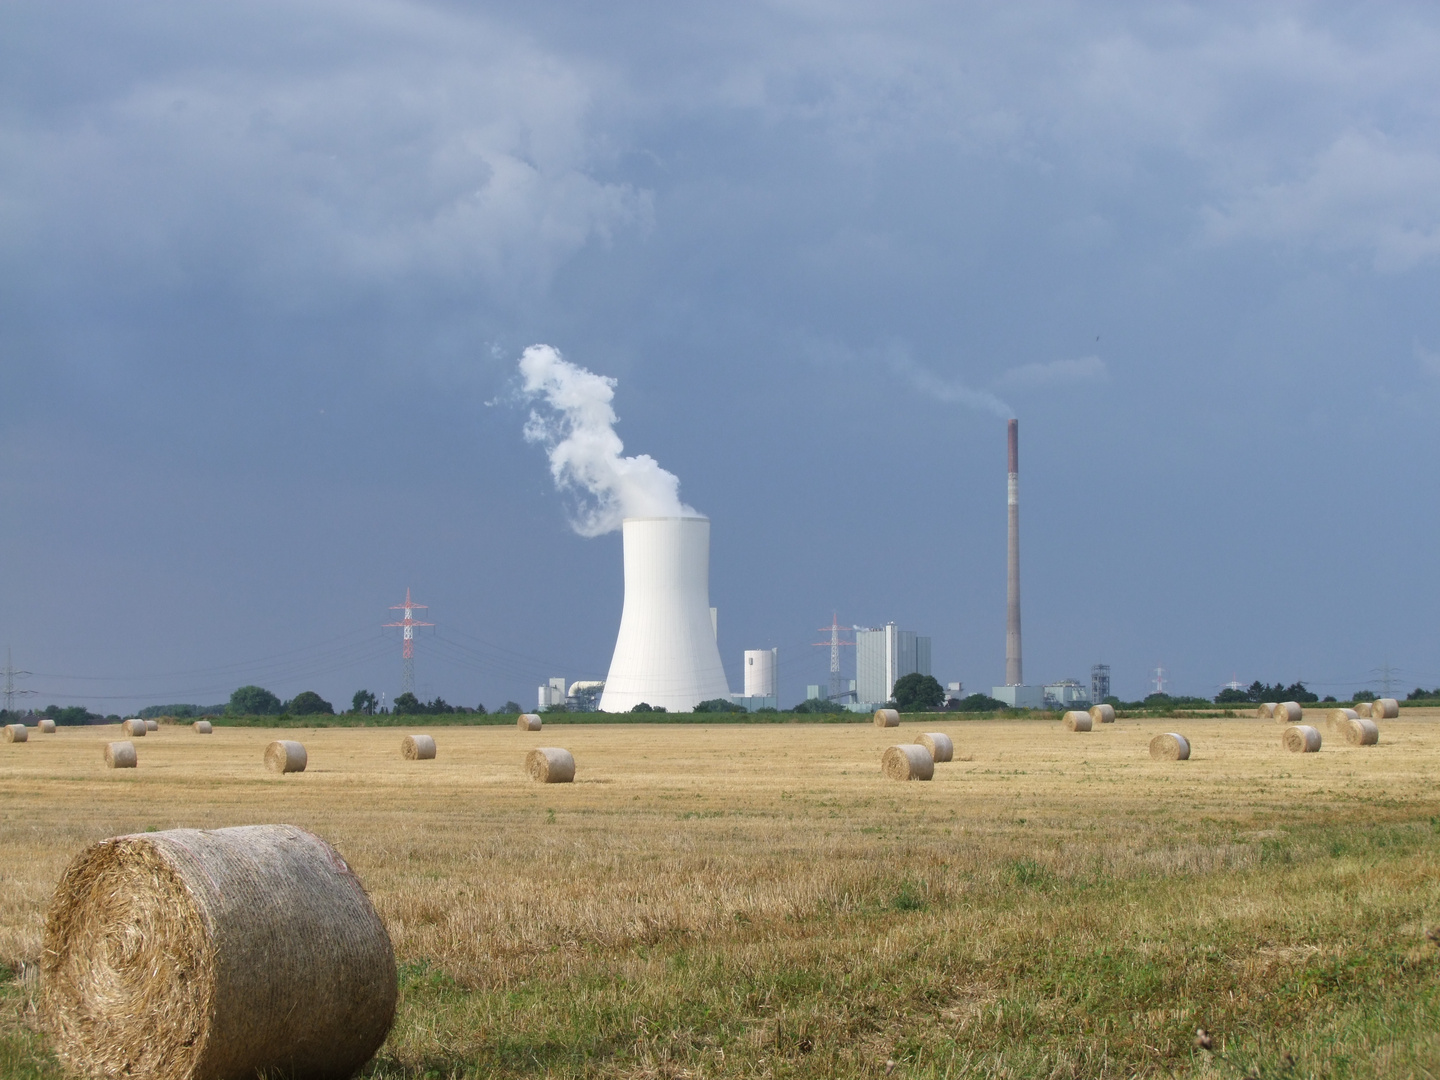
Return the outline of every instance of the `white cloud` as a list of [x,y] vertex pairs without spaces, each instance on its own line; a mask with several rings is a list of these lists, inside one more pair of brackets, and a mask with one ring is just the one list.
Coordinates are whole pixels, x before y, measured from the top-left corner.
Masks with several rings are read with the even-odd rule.
[[997,381],[1001,384],[1021,389],[1041,389],[1107,381],[1109,377],[1108,369],[1103,360],[1095,355],[1079,358],[1063,359],[1042,363],[1031,363],[1012,368],[1003,373]]

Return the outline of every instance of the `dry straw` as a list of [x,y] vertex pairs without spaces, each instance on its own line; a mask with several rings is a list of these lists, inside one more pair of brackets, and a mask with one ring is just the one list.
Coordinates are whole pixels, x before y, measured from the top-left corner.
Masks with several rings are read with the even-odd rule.
[[49,734],[55,733],[57,729],[55,721],[49,718],[44,718],[38,721],[38,728],[39,732]]
[[1258,706],[1256,713],[1257,718],[1264,719],[1273,719],[1276,707],[1275,703],[1263,703]]
[[1333,731],[1343,731],[1346,725],[1352,720],[1357,719],[1359,715],[1355,710],[1347,708],[1337,708],[1329,711],[1328,716],[1328,727]]
[[1370,718],[1372,711],[1372,702],[1357,702],[1354,706],[1354,710],[1360,718]]
[[1153,737],[1149,744],[1149,754],[1153,759],[1162,760],[1186,760],[1190,757],[1191,747],[1187,737],[1177,733],[1166,733]]
[[1113,706],[1107,703],[1101,703],[1090,707],[1089,712],[1092,722],[1102,724],[1115,723],[1116,715]]
[[1286,750],[1299,753],[1311,753],[1320,751],[1322,741],[1320,732],[1312,726],[1295,724],[1286,728],[1282,735],[1282,744]]
[[1381,698],[1373,702],[1370,716],[1374,719],[1396,719],[1399,715],[1399,704],[1397,700],[1392,698]]
[[28,741],[28,730],[24,724],[11,724],[4,727],[4,741],[14,743],[23,743]]
[[1299,723],[1303,718],[1303,708],[1296,702],[1291,701],[1276,704],[1274,712],[1274,718],[1277,723],[1285,724],[1290,723]]
[[144,722],[147,732],[153,732],[158,730],[159,725],[157,720],[151,719],[146,719]]
[[384,1041],[394,1018],[398,976],[391,942],[365,891],[343,859],[324,840],[291,825],[261,825],[206,831],[185,829],[113,838],[86,849],[66,869],[51,900],[44,933],[41,1006],[58,1054],[70,1071],[83,1076],[156,1080],[231,1080],[261,1076],[342,1080],[358,1071]]
[[1356,718],[1349,721],[1343,729],[1344,736],[1348,744],[1356,746],[1364,746],[1377,745],[1379,738],[1379,728],[1371,718]]
[[144,720],[136,718],[125,720],[122,724],[123,733],[133,738],[138,737],[142,737],[146,734],[148,729]]
[[425,734],[418,735],[406,735],[402,742],[402,757],[407,760],[433,760],[436,756],[436,745],[432,736]]
[[923,744],[916,743],[892,745],[883,753],[881,765],[883,775],[888,779],[905,781],[912,780],[928,781],[933,778],[935,761],[930,752]]
[[894,709],[883,708],[875,711],[874,716],[874,724],[878,727],[886,728],[899,726],[899,715],[898,711]]
[[207,720],[196,720],[193,725],[194,731],[199,734],[211,734],[214,730],[211,722]]
[[116,741],[107,743],[104,752],[104,758],[107,768],[137,768],[137,754],[133,742],[127,741]]
[[1062,722],[1066,730],[1077,732],[1088,732],[1092,730],[1092,720],[1089,712],[1075,710],[1065,712]]
[[278,773],[303,772],[307,766],[308,756],[304,746],[296,740],[278,740],[270,743],[265,750],[264,761],[266,768]]
[[937,763],[952,761],[954,753],[953,742],[947,734],[935,732],[921,734],[916,740],[918,744],[924,746],[931,755],[933,761]]
[[542,724],[541,717],[536,714],[522,714],[518,717],[517,724],[518,730],[533,731],[538,731],[542,729]]
[[568,783],[573,781],[575,773],[575,761],[570,751],[562,748],[543,747],[530,750],[525,759],[525,767],[532,780],[543,783]]

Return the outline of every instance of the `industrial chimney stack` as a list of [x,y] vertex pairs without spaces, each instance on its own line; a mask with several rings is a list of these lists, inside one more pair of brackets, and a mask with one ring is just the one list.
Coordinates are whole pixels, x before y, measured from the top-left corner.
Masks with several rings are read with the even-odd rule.
[[1018,514],[1018,420],[1008,420],[1008,527],[1006,681],[1009,686],[1023,685],[1021,637]]

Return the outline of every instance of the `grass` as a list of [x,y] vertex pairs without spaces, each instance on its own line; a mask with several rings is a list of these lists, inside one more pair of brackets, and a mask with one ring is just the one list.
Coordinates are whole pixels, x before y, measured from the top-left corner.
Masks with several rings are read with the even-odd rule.
[[[1144,749],[1160,723],[1126,719],[1082,736],[1051,722],[923,718],[888,731],[865,725],[581,725],[549,720],[541,734],[490,727],[446,728],[436,762],[402,762],[397,731],[319,728],[305,733],[310,770],[280,778],[259,767],[266,732],[228,727],[206,737],[166,728],[139,742],[141,768],[121,774],[100,767],[105,729],[76,729],[2,748],[0,787],[0,1076],[59,1077],[35,1016],[33,980],[45,899],[68,858],[98,837],[144,829],[291,820],[333,840],[360,874],[390,930],[400,962],[401,1008],[389,1041],[365,1074],[374,1078],[839,1076],[894,1077],[1393,1077],[1440,1073],[1440,951],[1424,934],[1440,921],[1440,735],[1433,714],[1408,709],[1373,748],[1349,748],[1328,735],[1321,754],[1286,755],[1276,725],[1249,719],[1185,720],[1195,757],[1187,763],[1151,762]],[[951,727],[958,756],[928,784],[883,782],[877,766],[883,747],[925,729]],[[530,745],[567,745],[580,765],[575,785],[539,787],[524,781],[520,762]]]

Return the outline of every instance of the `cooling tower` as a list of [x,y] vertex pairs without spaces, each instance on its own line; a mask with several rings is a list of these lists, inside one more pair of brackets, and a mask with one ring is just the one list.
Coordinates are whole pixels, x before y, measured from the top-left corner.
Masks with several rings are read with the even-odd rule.
[[1007,574],[1006,685],[1017,686],[1023,684],[1021,638],[1018,503],[1018,420],[1010,419],[1008,423],[1008,527]]
[[617,641],[599,709],[608,712],[625,712],[642,702],[672,711],[688,711],[701,701],[730,697],[718,648],[708,594],[709,539],[710,521],[703,517],[634,517],[623,521],[624,603]]

